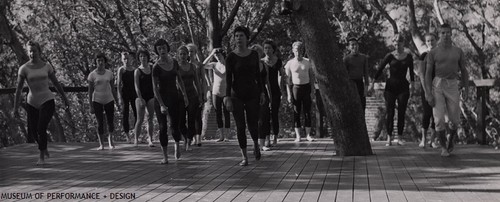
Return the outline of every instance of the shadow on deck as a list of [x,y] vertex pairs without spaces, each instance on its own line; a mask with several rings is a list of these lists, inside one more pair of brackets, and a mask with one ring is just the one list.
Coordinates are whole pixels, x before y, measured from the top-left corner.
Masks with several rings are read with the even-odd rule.
[[[46,166],[36,166],[38,148],[33,144],[23,144],[0,150],[0,193],[2,197],[15,193],[30,194],[40,193],[98,193],[102,201],[111,201],[110,196],[128,196],[129,199],[115,199],[121,201],[134,199],[138,201],[271,201],[432,201],[500,201],[500,169],[499,152],[489,147],[476,145],[458,145],[450,158],[439,157],[440,149],[420,149],[413,142],[403,146],[385,147],[383,142],[372,142],[375,155],[369,156],[341,157],[334,156],[334,145],[330,139],[321,139],[312,143],[308,142],[295,143],[291,139],[282,141],[272,151],[264,152],[261,161],[255,161],[252,154],[252,145],[249,145],[249,166],[243,167],[238,165],[240,157],[237,141],[218,143],[205,141],[202,147],[193,147],[192,151],[183,152],[180,160],[173,159],[173,143],[169,145],[170,162],[167,166],[158,164],[162,157],[159,143],[153,149],[144,144],[136,148],[129,144],[118,144],[115,150],[94,151],[98,144],[86,143],[49,143],[50,158]],[[112,195],[119,192],[125,195]]]

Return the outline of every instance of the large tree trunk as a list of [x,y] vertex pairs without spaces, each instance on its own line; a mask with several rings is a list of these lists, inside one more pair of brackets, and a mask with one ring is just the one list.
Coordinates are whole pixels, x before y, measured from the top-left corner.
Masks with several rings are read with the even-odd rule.
[[334,31],[330,26],[325,8],[325,3],[321,0],[312,1],[302,0],[295,0],[294,4],[300,3],[300,9],[293,13],[293,17],[304,40],[306,49],[309,56],[315,65],[315,72],[323,99],[325,105],[327,117],[331,124],[337,132],[334,138],[337,145],[337,155],[344,156],[356,156],[371,155],[372,153],[361,104],[360,99],[354,86],[348,78],[347,70],[341,65],[332,65],[335,64],[342,64],[342,54],[337,44],[338,38],[334,35]]

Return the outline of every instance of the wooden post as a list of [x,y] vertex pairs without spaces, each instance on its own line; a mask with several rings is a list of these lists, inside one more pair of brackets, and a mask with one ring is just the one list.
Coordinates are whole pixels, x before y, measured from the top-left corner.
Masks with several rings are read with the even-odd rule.
[[490,89],[493,85],[495,80],[493,79],[482,79],[480,80],[474,80],[474,83],[477,89],[477,93],[476,95],[478,104],[477,105],[476,112],[478,116],[476,132],[478,140],[478,142],[482,145],[487,145],[488,143],[486,137],[487,139],[486,126],[487,125],[485,122],[489,112],[486,104],[489,100],[489,91]]

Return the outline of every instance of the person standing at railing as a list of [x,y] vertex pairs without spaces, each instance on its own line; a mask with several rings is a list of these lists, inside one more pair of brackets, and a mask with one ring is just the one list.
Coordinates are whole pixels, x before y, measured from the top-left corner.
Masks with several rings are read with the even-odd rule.
[[54,68],[47,62],[43,60],[41,56],[42,54],[40,46],[38,43],[29,40],[26,44],[26,50],[30,60],[20,67],[18,73],[17,85],[14,102],[14,116],[19,117],[18,107],[19,107],[20,98],[24,83],[26,81],[28,85],[29,91],[27,98],[27,109],[28,135],[36,140],[38,144],[39,154],[39,159],[36,165],[41,165],[45,164],[45,158],[50,156],[47,148],[48,136],[47,131],[48,125],[55,111],[55,106],[54,95],[49,88],[49,80],[51,81],[61,95],[66,107],[69,107],[69,102],[64,92],[55,75]]

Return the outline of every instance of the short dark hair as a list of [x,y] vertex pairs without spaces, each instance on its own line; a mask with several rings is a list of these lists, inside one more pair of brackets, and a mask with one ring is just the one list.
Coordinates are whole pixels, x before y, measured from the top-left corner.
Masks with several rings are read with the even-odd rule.
[[170,47],[167,41],[163,39],[159,39],[155,42],[154,46],[154,50],[157,55],[159,55],[157,48],[157,47],[165,45],[167,46],[167,52],[171,51],[170,50]]
[[27,40],[26,46],[25,44],[26,48],[29,46],[31,46],[36,47],[39,53],[40,56],[42,53],[41,47],[39,43],[35,42],[36,41],[29,40],[28,42]]
[[272,53],[276,53],[277,49],[277,45],[275,43],[272,39],[266,39],[263,44],[265,45],[266,44],[270,45],[273,49],[274,52]]
[[441,30],[443,28],[447,28],[451,29],[451,28],[450,24],[446,23],[444,23],[440,25]]
[[98,53],[95,57],[95,62],[97,62],[97,59],[101,58],[104,59],[105,63],[107,63],[107,58],[105,54],[103,53]]
[[243,32],[248,40],[250,37],[250,32],[248,28],[244,26],[238,26],[234,29],[233,33],[233,37],[237,32]]
[[137,53],[137,60],[140,61],[140,58],[139,58],[141,54],[143,54],[147,56],[148,60],[150,60],[150,56],[149,51],[148,51],[144,49],[140,49]]
[[354,37],[349,37],[347,40],[348,43],[352,41],[354,41],[358,43],[359,43],[358,38]]

